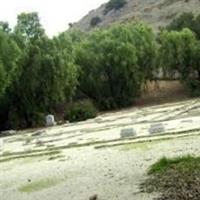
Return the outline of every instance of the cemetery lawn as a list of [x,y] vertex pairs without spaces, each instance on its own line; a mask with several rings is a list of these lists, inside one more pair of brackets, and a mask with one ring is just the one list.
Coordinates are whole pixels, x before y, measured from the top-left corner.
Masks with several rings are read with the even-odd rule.
[[[0,137],[0,200],[87,200],[91,197],[97,195],[99,200],[156,200],[200,200],[200,150],[199,146],[200,136],[200,99],[192,99],[190,100],[153,106],[141,107],[136,107],[109,113],[103,113],[96,118],[81,122],[73,123],[69,123],[57,126],[30,130],[19,130],[16,134]],[[147,192],[141,191],[141,183],[147,180],[143,186]],[[160,162],[156,162],[165,156]],[[186,156],[191,155],[196,157]]]
[[152,193],[153,192],[160,192],[161,196],[156,199],[161,200],[173,200],[171,199],[180,200],[200,200],[200,157],[184,156],[186,157],[180,157],[169,159],[164,157],[154,164],[151,167],[149,171],[149,177],[146,181],[142,186],[146,192]]

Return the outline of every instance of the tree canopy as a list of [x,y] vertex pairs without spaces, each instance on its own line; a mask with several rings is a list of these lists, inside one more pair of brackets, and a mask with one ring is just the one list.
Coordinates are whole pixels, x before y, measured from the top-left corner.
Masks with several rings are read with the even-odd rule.
[[[18,16],[18,20],[14,30],[10,29],[9,24],[5,22],[0,22],[0,129],[11,128],[21,128],[34,127],[43,125],[45,115],[51,113],[59,117],[67,113],[65,106],[70,109],[70,105],[74,105],[72,115],[76,115],[78,118],[82,116],[88,116],[88,108],[94,109],[93,104],[101,110],[120,108],[133,104],[136,99],[140,96],[147,81],[156,79],[155,75],[158,68],[171,74],[178,72],[181,80],[192,95],[200,96],[200,61],[199,16],[195,17],[190,14],[185,14],[176,20],[162,32],[156,36],[149,27],[142,23],[138,22],[123,24],[115,24],[105,28],[98,28],[88,33],[84,33],[78,30],[72,29],[66,31],[53,38],[48,38],[41,24],[37,13],[32,13],[23,13]],[[120,8],[116,5],[111,9],[116,9]],[[75,102],[90,102],[89,104],[79,103]],[[81,108],[85,105],[89,105],[87,108]],[[57,110],[58,107],[63,109]]]
[[100,107],[104,109],[121,107],[129,105],[133,102],[136,97],[140,95],[141,86],[151,75],[154,61],[155,49],[155,41],[151,30],[142,24],[131,24],[129,25],[116,25],[106,29],[93,32],[82,42],[77,50],[76,60],[81,69],[79,89],[84,94],[95,101]]
[[167,27],[167,30],[173,30],[180,31],[184,28],[187,28],[194,32],[198,38],[199,40],[200,38],[200,13],[198,16],[194,16],[194,14],[192,13],[183,13],[183,14],[179,16],[180,17],[174,19]]
[[183,29],[183,30],[179,32],[177,31],[166,31],[162,32],[159,38],[160,43],[159,54],[160,67],[165,70],[172,73],[177,71],[179,74],[181,79],[186,85],[192,94],[196,95],[200,95],[200,88],[199,90],[200,82],[200,65],[199,61],[200,55],[200,42],[196,39],[195,35],[191,30],[187,29]]

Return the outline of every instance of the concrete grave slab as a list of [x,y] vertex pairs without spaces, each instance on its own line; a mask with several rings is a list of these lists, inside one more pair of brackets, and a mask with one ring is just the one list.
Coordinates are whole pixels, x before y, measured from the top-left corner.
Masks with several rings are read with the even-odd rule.
[[161,133],[165,131],[165,128],[163,124],[161,123],[154,123],[156,124],[151,124],[149,131],[150,134],[154,134]]
[[133,137],[137,135],[135,129],[131,128],[126,128],[128,129],[122,129],[120,135],[121,138],[129,138]]

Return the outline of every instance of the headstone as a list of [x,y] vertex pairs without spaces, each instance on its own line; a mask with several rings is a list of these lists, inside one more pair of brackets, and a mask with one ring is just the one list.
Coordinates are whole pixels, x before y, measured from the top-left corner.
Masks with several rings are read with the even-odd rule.
[[120,134],[121,138],[130,138],[136,136],[136,131],[132,128],[128,128],[126,129],[122,129]]
[[46,126],[55,126],[56,124],[55,120],[54,115],[47,115],[46,118]]
[[151,124],[149,131],[150,135],[151,134],[161,133],[165,131],[164,125],[162,123],[158,123],[156,124]]

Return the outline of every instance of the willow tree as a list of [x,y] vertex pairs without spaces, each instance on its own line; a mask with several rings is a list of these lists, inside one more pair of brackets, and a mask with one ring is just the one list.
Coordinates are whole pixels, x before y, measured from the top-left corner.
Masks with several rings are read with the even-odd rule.
[[8,27],[9,26],[5,26],[5,23],[1,23],[0,28],[0,77],[0,129],[2,129],[6,128],[6,122],[8,114],[8,108],[9,110],[8,104],[9,98],[7,97],[7,93],[8,89],[12,86],[14,79],[18,76],[19,68],[19,63],[21,56],[22,53],[19,47],[6,27]]
[[6,88],[8,88],[10,84],[11,84],[14,77],[17,72],[19,57],[20,59],[20,50],[18,46],[14,40],[11,35],[10,35],[6,32],[0,29],[0,53],[1,51],[0,58],[0,97],[4,95]]
[[47,37],[39,21],[39,19],[36,13],[23,14],[18,17],[18,22],[15,28],[15,34],[18,42],[23,44],[25,50],[24,53],[23,58],[20,64],[20,76],[15,81],[10,91],[10,104],[9,121],[13,127],[29,127],[39,125],[44,122],[44,116],[50,112],[55,114],[55,107],[60,103],[68,101],[72,98],[77,82],[77,69],[73,61],[73,56],[70,55],[70,51],[63,53],[57,46],[55,40],[51,39]]
[[159,64],[163,69],[168,71],[171,72],[178,72],[180,75],[181,80],[185,83],[189,90],[193,93],[200,93],[200,69],[199,60],[200,56],[199,51],[200,47],[199,46],[199,42],[196,38],[194,33],[188,29],[184,29],[180,32],[176,31],[163,31],[160,35],[159,40],[160,44],[159,53]]
[[144,25],[139,23],[133,23],[135,24],[121,25],[115,25],[105,29],[100,29],[90,33],[77,49],[76,60],[81,69],[81,73],[79,81],[79,89],[82,93],[96,102],[100,108],[105,109],[116,108],[126,106],[132,104],[136,97],[140,95],[142,85],[146,80],[146,79],[152,75],[152,69],[154,61],[156,48],[154,37],[150,29]]

